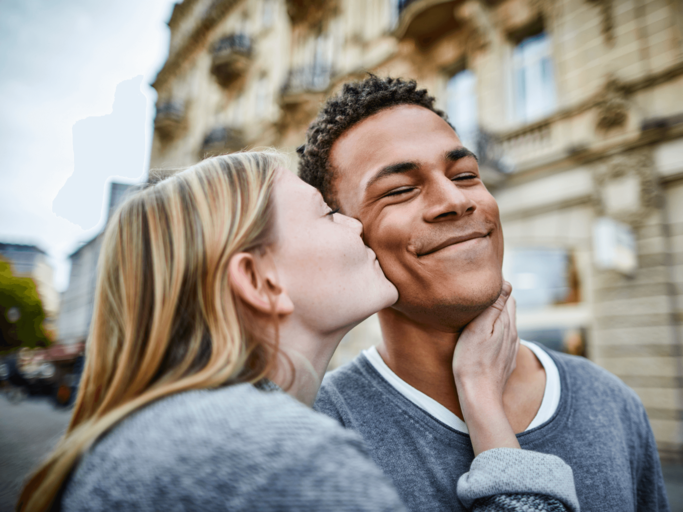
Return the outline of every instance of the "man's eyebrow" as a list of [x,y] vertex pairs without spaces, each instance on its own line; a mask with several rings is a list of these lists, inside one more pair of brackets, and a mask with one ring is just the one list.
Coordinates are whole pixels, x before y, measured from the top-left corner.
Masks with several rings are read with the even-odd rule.
[[419,165],[415,162],[399,162],[401,163],[392,164],[384,167],[377,172],[368,182],[365,188],[367,189],[376,182],[380,180],[385,177],[396,174],[402,174],[419,168]]
[[478,161],[477,156],[473,152],[468,149],[464,147],[461,147],[450,151],[445,153],[445,159],[448,161],[454,162],[466,157],[472,157]]

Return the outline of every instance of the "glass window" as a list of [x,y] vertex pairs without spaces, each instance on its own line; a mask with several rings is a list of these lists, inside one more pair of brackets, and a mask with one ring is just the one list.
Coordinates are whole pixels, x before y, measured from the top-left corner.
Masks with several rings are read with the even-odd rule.
[[528,122],[542,117],[552,112],[556,104],[553,68],[551,56],[551,41],[549,36],[545,32],[525,39],[514,48],[513,57],[514,112],[517,120]]
[[537,309],[558,304],[575,303],[579,301],[579,287],[578,276],[571,253],[565,249],[553,248],[530,248],[526,249],[513,249],[505,252],[504,273],[506,279],[512,284],[517,305],[520,310]]
[[465,70],[456,74],[449,79],[447,86],[447,106],[446,108],[449,120],[454,126],[464,146],[476,151],[476,142],[478,130],[478,120],[477,97],[476,89],[477,81],[476,75],[471,70]]
[[312,88],[318,90],[324,89],[328,86],[331,74],[332,52],[332,38],[327,34],[320,34],[315,41],[315,46],[312,73]]
[[255,113],[257,118],[261,118],[265,117],[270,103],[268,81],[265,76],[259,79],[256,84],[256,88],[255,94],[256,98]]
[[389,21],[388,19],[389,26],[389,30],[393,30],[397,27],[399,20],[400,0],[386,0],[388,4],[389,8]]
[[263,0],[262,9],[262,23],[264,28],[268,28],[272,26],[274,22],[275,18],[275,10],[276,6],[274,0]]

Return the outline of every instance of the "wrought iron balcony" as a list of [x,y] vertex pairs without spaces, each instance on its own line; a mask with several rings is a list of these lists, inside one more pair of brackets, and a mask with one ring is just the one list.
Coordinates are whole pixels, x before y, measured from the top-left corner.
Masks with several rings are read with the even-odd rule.
[[245,34],[236,33],[220,39],[214,44],[211,70],[220,84],[225,87],[229,85],[236,79],[245,73],[249,65],[251,59],[252,47],[251,39]]
[[316,65],[304,66],[290,69],[287,79],[282,88],[282,95],[288,95],[306,92],[318,92],[326,90],[329,85],[332,74],[332,67],[329,63],[322,65]]
[[201,150],[202,156],[205,157],[238,151],[244,148],[245,144],[243,133],[241,129],[228,126],[221,126],[213,129],[208,133],[204,139]]
[[176,100],[171,100],[158,104],[155,120],[155,131],[163,138],[170,139],[177,135],[184,125],[185,117],[185,106],[184,102]]

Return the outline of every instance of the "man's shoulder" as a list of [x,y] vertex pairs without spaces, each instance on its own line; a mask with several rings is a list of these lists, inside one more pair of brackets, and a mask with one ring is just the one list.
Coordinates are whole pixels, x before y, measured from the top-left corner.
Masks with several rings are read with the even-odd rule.
[[372,399],[372,395],[376,393],[382,393],[379,388],[381,379],[371,366],[363,354],[361,352],[351,361],[326,374],[323,380],[318,396],[314,405],[314,409],[338,421],[343,425],[348,426],[345,416],[345,411],[352,409],[356,410],[360,406]]
[[568,391],[574,395],[590,396],[596,401],[601,402],[608,401],[614,404],[627,408],[629,412],[641,409],[643,404],[637,394],[620,379],[615,375],[585,357],[567,354],[543,348],[550,355],[557,365],[561,374],[564,373],[564,379],[568,386]]
[[346,388],[350,385],[353,386],[367,379],[367,365],[370,365],[363,353],[359,353],[354,359],[335,369],[325,374],[321,388],[341,387]]

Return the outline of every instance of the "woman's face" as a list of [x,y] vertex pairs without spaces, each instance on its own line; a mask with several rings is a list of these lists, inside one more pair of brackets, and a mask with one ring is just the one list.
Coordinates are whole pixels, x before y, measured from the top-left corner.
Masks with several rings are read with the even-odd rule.
[[395,303],[398,297],[398,291],[385,277],[373,251],[365,245],[362,239],[362,226],[359,221],[331,211],[318,191],[287,170],[279,168],[274,190],[276,242],[273,248],[274,258],[279,280],[294,304],[294,314],[310,328],[321,333],[330,333],[353,326],[372,314]]

